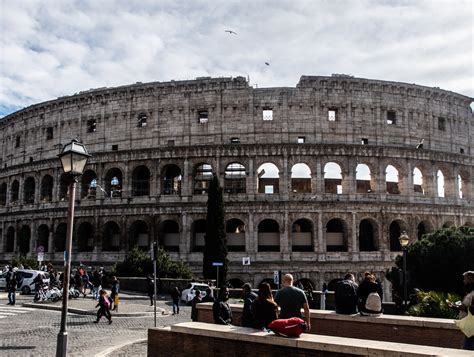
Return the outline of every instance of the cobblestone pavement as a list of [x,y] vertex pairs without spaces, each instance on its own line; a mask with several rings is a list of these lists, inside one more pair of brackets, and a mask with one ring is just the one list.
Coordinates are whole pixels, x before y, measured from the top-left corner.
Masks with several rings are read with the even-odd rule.
[[[125,294],[119,305],[120,314],[113,315],[113,323],[109,326],[104,318],[97,324],[93,323],[95,316],[91,315],[68,314],[67,326],[68,336],[68,356],[105,356],[104,352],[111,356],[146,356],[148,346],[143,341],[147,336],[147,329],[153,326],[153,307],[149,306],[148,299],[141,297],[126,299]],[[17,305],[13,307],[7,306],[6,294],[0,293],[0,316],[4,313],[5,318],[0,318],[0,356],[55,356],[57,337],[60,326],[60,311],[54,311],[35,308],[20,310],[23,303],[32,301],[32,296],[27,297],[21,296],[17,297]],[[165,326],[190,320],[190,307],[182,305],[179,316],[170,314],[172,309],[169,297],[161,297],[157,302],[157,326]],[[92,314],[96,303],[91,299],[84,299],[70,300],[69,306],[85,305]],[[56,306],[62,306],[59,301]]]

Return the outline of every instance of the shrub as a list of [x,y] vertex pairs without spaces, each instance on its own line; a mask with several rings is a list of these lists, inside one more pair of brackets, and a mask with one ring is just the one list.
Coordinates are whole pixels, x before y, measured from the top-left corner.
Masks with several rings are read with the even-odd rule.
[[449,318],[456,319],[458,315],[457,311],[449,307],[446,301],[454,302],[462,299],[460,296],[455,294],[441,292],[431,291],[426,292],[420,291],[417,295],[419,303],[409,309],[409,314],[415,316],[425,317],[442,318]]
[[12,258],[12,265],[15,267],[22,265],[26,268],[34,269],[38,269],[38,262],[33,258],[20,255],[21,256],[16,256]]

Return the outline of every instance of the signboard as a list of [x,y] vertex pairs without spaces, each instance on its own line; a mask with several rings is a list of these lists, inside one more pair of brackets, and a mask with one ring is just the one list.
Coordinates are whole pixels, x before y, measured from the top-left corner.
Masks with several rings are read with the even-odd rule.
[[242,260],[242,265],[246,266],[245,265],[249,266],[250,264],[250,257],[243,257]]
[[42,252],[38,252],[37,257],[38,262],[43,262],[44,260],[44,253]]
[[39,253],[43,253],[45,250],[44,246],[40,245],[41,246],[38,246],[36,250],[38,254]]
[[223,266],[223,262],[213,262],[212,265],[217,267],[222,266]]
[[280,281],[279,276],[279,271],[274,271],[274,283],[277,285],[279,285]]

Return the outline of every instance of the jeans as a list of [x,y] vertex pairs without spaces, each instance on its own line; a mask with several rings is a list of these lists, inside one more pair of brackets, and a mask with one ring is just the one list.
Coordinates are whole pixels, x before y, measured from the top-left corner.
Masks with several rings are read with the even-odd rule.
[[465,337],[464,340],[463,349],[466,350],[470,350],[474,351],[474,336],[470,337],[471,338]]
[[179,300],[173,300],[173,314],[179,314]]
[[14,305],[15,305],[16,301],[16,293],[14,292],[8,292],[8,296],[9,304]]

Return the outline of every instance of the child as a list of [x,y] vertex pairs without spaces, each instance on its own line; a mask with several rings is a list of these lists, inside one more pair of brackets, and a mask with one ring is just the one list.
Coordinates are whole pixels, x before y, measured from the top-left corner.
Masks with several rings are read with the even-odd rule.
[[104,316],[108,319],[108,322],[109,326],[112,322],[112,319],[110,311],[111,302],[110,298],[105,290],[101,289],[99,293],[99,303],[95,306],[100,308],[97,312],[97,320],[94,321],[94,323],[98,323],[101,317]]

